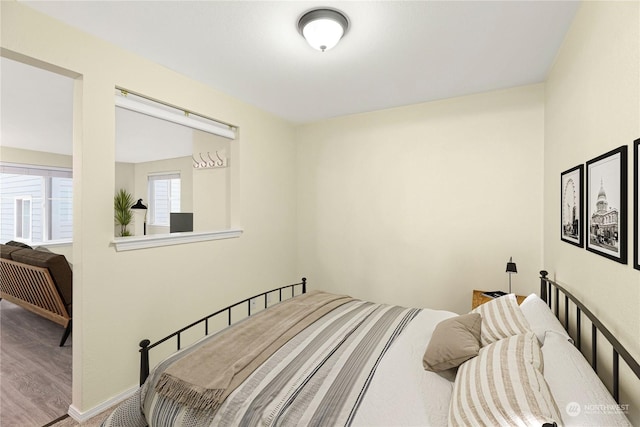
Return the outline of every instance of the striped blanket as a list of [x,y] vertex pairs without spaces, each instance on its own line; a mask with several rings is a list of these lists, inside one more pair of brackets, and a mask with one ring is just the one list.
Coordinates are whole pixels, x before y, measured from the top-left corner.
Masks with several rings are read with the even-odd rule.
[[[420,310],[353,300],[333,310],[295,336],[254,371],[225,401],[217,411],[200,410],[184,406],[156,392],[153,385],[172,361],[167,361],[154,371],[140,393],[132,399],[129,405],[123,405],[104,423],[105,427],[122,425],[159,427],[183,425],[193,426],[316,425],[351,425],[379,363],[393,342]],[[132,419],[141,406],[144,418]]]

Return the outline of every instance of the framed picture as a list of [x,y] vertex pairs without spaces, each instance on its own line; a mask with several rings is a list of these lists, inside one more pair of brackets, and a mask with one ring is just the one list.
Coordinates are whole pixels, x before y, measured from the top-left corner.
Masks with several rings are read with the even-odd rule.
[[639,194],[640,174],[639,170],[640,166],[640,138],[634,141],[634,214],[634,268],[640,270],[640,212],[638,211],[639,203]]
[[627,264],[627,145],[617,148],[587,162],[586,167],[586,197],[587,213],[585,234],[587,234],[586,249],[593,252],[623,264]]
[[583,204],[583,181],[584,169],[583,165],[579,165],[566,171],[561,174],[561,240],[583,248],[584,235],[583,226],[584,221]]

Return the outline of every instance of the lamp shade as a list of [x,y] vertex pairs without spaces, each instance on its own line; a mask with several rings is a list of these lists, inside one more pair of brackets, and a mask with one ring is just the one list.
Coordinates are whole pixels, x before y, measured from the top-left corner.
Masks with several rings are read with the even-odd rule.
[[347,31],[349,24],[348,20],[345,15],[336,10],[330,9],[315,9],[304,14],[300,19],[298,23],[298,30],[312,47],[323,52],[332,48],[337,44]]
[[512,257],[510,257],[510,259],[507,264],[506,267],[506,272],[509,273],[517,273],[517,269],[516,265],[517,264],[512,261]]
[[137,203],[135,205],[131,206],[131,209],[147,209],[147,206],[142,203],[142,200],[144,199],[138,199]]

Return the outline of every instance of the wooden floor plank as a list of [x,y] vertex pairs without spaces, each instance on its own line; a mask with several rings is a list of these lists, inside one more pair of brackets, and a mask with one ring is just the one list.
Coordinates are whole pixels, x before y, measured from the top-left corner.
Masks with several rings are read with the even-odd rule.
[[59,347],[59,341],[64,328],[2,299],[0,303],[0,426],[5,427],[40,427],[67,413],[71,400],[71,361],[72,355],[71,344],[72,340],[68,339],[64,347]]

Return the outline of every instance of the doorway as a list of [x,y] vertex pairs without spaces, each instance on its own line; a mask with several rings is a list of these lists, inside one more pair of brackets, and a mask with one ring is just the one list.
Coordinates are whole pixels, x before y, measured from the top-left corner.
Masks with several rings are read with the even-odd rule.
[[[36,250],[62,254],[72,266],[73,224],[73,114],[74,82],[73,78],[13,59],[1,57],[0,154],[0,243],[16,242]],[[1,359],[0,368],[2,379],[0,383],[0,425],[43,425],[67,413],[72,400],[72,339],[68,338],[64,346],[59,346],[64,328],[13,303],[2,299],[0,303],[0,343]]]

